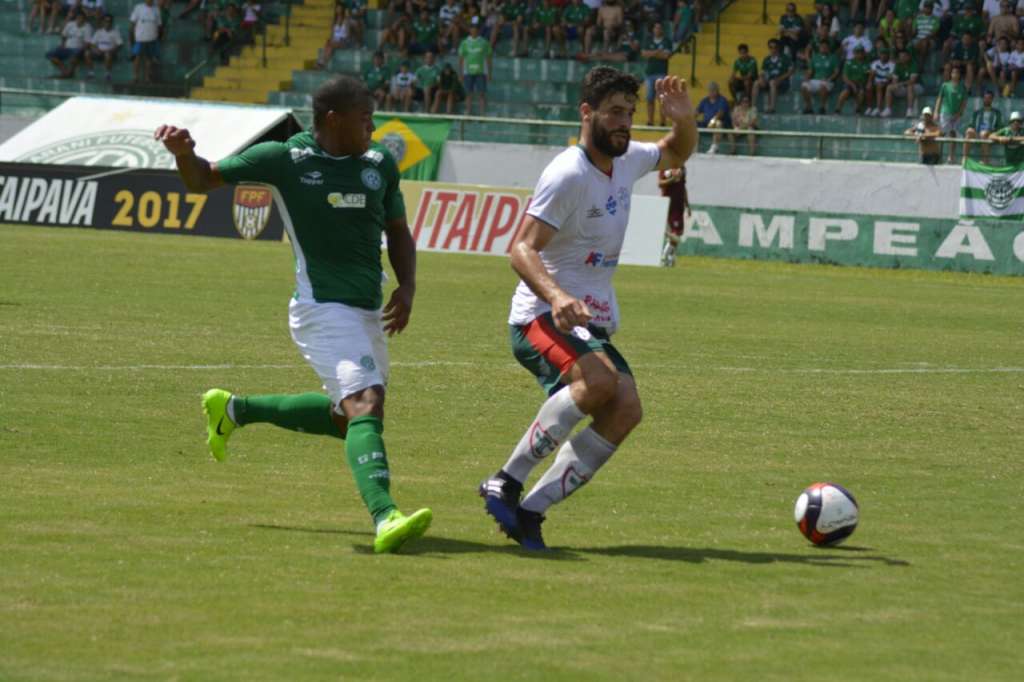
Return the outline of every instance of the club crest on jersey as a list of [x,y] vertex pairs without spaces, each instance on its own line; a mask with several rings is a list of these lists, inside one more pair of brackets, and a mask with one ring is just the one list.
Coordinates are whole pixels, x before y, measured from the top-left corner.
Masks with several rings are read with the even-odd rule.
[[244,239],[251,240],[259,236],[268,224],[273,208],[273,196],[271,188],[261,185],[237,185],[234,192],[232,212],[235,228]]
[[299,179],[302,184],[317,186],[322,185],[324,181],[322,173],[319,171],[311,171],[302,175]]
[[615,215],[617,210],[617,203],[615,199],[612,195],[609,195],[606,204],[605,208],[609,215]]
[[365,208],[366,204],[366,195],[361,193],[348,193],[332,192],[327,195],[327,203],[334,208]]
[[599,218],[604,215],[604,211],[596,206],[592,206],[586,213],[586,218],[590,219]]
[[361,179],[364,185],[369,189],[373,191],[379,190],[383,185],[383,179],[379,172],[374,168],[365,168],[361,173]]

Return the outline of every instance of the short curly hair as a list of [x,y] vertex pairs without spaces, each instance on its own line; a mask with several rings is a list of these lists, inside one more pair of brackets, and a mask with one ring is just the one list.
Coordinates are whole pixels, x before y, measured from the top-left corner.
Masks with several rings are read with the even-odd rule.
[[635,76],[611,67],[602,66],[591,69],[585,76],[582,84],[581,101],[596,109],[609,96],[620,93],[637,98],[639,93],[640,82]]

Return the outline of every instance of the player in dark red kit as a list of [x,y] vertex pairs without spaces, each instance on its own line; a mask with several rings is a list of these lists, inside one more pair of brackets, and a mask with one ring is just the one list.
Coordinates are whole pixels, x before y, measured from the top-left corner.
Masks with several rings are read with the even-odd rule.
[[677,247],[684,228],[684,216],[689,213],[689,206],[687,193],[685,168],[659,170],[658,182],[662,195],[670,198],[666,236],[666,241],[662,255],[662,265],[667,267],[674,266]]

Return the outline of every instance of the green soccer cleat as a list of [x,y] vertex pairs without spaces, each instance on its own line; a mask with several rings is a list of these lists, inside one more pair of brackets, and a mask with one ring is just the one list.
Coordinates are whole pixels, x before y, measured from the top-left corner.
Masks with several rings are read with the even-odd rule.
[[432,510],[425,508],[414,512],[411,516],[406,516],[396,509],[392,511],[378,530],[374,543],[374,553],[389,553],[396,552],[407,542],[421,537],[430,526],[432,519]]
[[223,461],[227,458],[226,443],[236,426],[227,414],[226,409],[228,402],[233,395],[224,389],[210,389],[202,397],[202,409],[207,418],[207,427],[208,435],[207,442],[213,457],[219,461]]

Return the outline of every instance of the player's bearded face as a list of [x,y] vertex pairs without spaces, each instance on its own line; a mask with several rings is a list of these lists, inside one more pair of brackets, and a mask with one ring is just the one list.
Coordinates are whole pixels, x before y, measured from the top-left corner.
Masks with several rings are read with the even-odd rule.
[[617,157],[626,153],[631,137],[632,114],[635,109],[635,102],[619,93],[603,103],[601,107],[595,111],[591,118],[590,125],[590,137],[595,147],[603,154],[610,157]]

